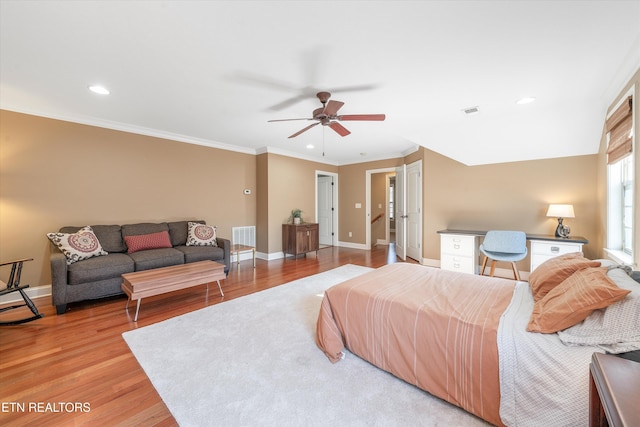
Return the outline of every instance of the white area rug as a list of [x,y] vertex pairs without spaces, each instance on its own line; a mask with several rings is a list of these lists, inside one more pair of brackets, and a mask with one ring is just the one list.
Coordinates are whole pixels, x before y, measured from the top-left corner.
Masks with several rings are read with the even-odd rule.
[[338,268],[257,293],[206,308],[123,334],[125,340],[176,420],[182,426],[487,426],[483,421],[402,381],[347,352],[346,359],[332,365],[315,343],[315,326],[323,291],[333,285],[371,270],[365,267],[346,265]]

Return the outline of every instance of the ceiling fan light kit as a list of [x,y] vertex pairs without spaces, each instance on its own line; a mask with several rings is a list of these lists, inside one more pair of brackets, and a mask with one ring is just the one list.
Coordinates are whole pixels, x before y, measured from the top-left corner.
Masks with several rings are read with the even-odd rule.
[[269,122],[304,120],[315,120],[316,122],[302,129],[287,138],[293,138],[320,124],[327,126],[343,137],[349,135],[351,132],[338,122],[343,121],[384,121],[386,117],[384,114],[367,114],[345,115],[338,115],[338,110],[345,104],[340,101],[330,100],[331,94],[325,91],[321,91],[316,94],[323,106],[314,110],[311,118],[281,119],[269,120]]

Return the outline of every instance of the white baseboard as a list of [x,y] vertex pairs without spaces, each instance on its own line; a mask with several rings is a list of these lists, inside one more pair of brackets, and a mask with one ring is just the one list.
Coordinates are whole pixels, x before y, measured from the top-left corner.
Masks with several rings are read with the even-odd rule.
[[363,244],[348,242],[339,241],[338,244],[339,247],[342,247],[355,249],[370,250],[365,244]]
[[[30,299],[51,295],[51,285],[44,285],[46,286],[30,287],[25,289],[25,292]],[[12,292],[12,293],[4,295],[0,297],[0,304],[6,304],[24,301],[21,296],[19,292]]]

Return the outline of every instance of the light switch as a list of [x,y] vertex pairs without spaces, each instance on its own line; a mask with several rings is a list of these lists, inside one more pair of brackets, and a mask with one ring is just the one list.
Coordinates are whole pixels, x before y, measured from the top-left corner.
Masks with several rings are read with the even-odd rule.
[[360,209],[362,206],[362,204],[360,203],[355,203],[355,207],[356,209]]

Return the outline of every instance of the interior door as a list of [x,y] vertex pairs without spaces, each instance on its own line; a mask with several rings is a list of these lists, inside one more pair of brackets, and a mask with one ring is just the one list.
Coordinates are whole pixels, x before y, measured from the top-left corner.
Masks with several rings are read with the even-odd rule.
[[407,220],[406,209],[406,195],[405,191],[407,166],[403,165],[396,168],[396,200],[395,207],[396,229],[396,254],[401,260],[406,260],[406,236],[407,238],[406,229]]
[[421,212],[422,202],[422,180],[421,176],[422,162],[418,161],[410,164],[406,168],[405,188],[406,222],[406,238],[405,243],[407,256],[422,263],[422,252],[421,248],[422,236],[422,216]]
[[333,177],[322,175],[317,177],[317,206],[318,216],[317,221],[319,225],[319,245],[333,245],[333,237],[334,233],[333,228],[333,214],[334,210],[333,201],[334,198],[333,193],[334,186]]

